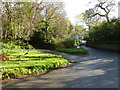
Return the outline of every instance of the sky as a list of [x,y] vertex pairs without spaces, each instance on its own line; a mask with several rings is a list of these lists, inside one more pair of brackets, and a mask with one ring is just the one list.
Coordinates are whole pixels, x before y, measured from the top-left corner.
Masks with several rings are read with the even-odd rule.
[[[75,16],[81,13],[90,8],[93,8],[95,4],[96,3],[92,3],[90,4],[88,3],[92,0],[63,0],[65,3],[65,8],[67,15],[67,16],[70,20],[72,24],[75,24],[76,23]],[[115,8],[116,6],[115,11],[111,14],[111,18],[113,16],[118,17],[118,10],[116,5]],[[113,0],[117,3],[120,1],[120,0]]]
[[93,5],[89,6],[89,4],[88,4],[90,0],[64,0],[65,4],[65,9],[67,13],[67,17],[69,18],[73,25],[75,22],[75,16],[83,12],[88,9],[93,7]]

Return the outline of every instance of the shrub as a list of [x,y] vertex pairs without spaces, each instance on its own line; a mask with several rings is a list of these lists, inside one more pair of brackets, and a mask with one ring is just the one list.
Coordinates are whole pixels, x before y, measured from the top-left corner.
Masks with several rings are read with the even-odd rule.
[[66,48],[72,48],[76,46],[76,39],[74,38],[67,38],[66,40],[62,42],[63,46]]
[[113,21],[112,19],[110,23],[109,23],[106,21],[99,22],[98,24],[92,25],[90,31],[89,32],[89,36],[86,40],[88,41],[86,42],[92,43],[96,43],[103,42],[108,41],[106,42],[111,41],[111,43],[115,41],[119,41],[120,33],[120,21],[119,23],[117,19],[113,19]]

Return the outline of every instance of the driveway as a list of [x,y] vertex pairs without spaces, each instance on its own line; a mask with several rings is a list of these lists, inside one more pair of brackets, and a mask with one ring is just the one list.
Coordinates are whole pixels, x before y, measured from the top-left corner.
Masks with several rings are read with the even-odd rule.
[[[66,54],[62,53],[63,56],[70,60],[77,60],[78,62],[73,65],[73,66],[56,70],[54,70],[46,74],[23,79],[22,80],[12,81],[5,84],[3,84],[4,89],[5,88],[9,87],[24,88],[118,88],[118,61],[120,58],[120,53],[116,53],[118,52],[104,50],[91,48],[87,47],[83,47],[85,48],[89,51],[89,55],[85,55],[81,56],[82,55],[76,55]],[[51,52],[49,51],[45,50],[47,51],[45,52]],[[43,50],[44,52],[46,51],[44,50]],[[56,53],[59,54],[61,53]],[[52,53],[54,53],[53,51]]]

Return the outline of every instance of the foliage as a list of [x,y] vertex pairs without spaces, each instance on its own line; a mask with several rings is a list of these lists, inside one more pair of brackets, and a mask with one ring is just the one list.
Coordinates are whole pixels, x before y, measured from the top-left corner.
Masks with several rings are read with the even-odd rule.
[[[95,15],[93,16],[99,15],[101,17],[105,17],[108,23],[110,22],[110,16],[109,18],[110,13],[114,10],[115,2],[116,1],[110,0],[95,0],[98,2],[95,6],[94,8],[95,12]],[[101,12],[102,12],[102,13],[101,14]]]
[[[2,72],[2,78],[3,80],[8,79],[15,78],[19,78],[25,75],[34,74],[40,73],[41,72],[46,71],[52,68],[56,68],[60,67],[60,66],[68,63],[68,61],[61,56],[59,55],[47,54],[46,52],[46,54],[41,52],[34,49],[30,50],[26,49],[21,49],[20,46],[15,46],[17,45],[11,44],[9,47],[8,43],[9,45],[11,43],[9,43],[2,42],[3,50],[5,50],[9,49],[10,51],[10,53],[6,53],[10,55],[7,57],[11,58],[7,62],[1,61],[2,65],[2,67],[0,69]],[[28,52],[28,54],[26,55],[22,55],[25,53]],[[20,55],[21,55],[21,57],[17,57]],[[4,51],[3,52],[4,54]]]
[[[25,49],[31,49],[29,50],[33,49],[34,51],[34,48],[30,45],[26,45],[26,42],[25,44],[24,42],[25,46],[21,46],[15,45],[15,43],[11,41],[7,42],[9,41],[5,42],[0,42],[0,46],[2,47],[2,53],[9,56],[14,53],[18,53],[19,51],[23,51]],[[24,49],[23,50],[23,48],[24,48]]]
[[63,46],[63,47],[68,48],[72,48],[76,46],[76,38],[67,38],[66,40],[62,42]]
[[55,50],[62,52],[73,54],[78,54],[76,53],[83,54],[87,54],[89,52],[87,50],[81,47],[82,48],[58,48]]
[[[3,11],[2,18],[2,31],[0,31],[2,40],[10,40],[16,42],[16,44],[20,45],[24,48],[28,48],[29,47],[27,43],[29,42],[31,45],[35,46],[35,45],[40,48],[46,48],[46,46],[52,46],[47,48],[49,48],[53,47],[54,48],[58,43],[62,43],[65,39],[71,37],[76,34],[80,34],[79,30],[74,31],[74,27],[70,22],[70,20],[66,17],[66,13],[64,9],[64,3],[60,2],[42,2],[42,1],[38,3],[34,2],[3,2],[3,8],[0,9],[1,10]],[[61,45],[63,44],[58,44]],[[50,45],[47,45],[48,44]]]
[[110,20],[112,21],[108,23],[109,22],[103,21],[102,22],[92,25],[91,28],[92,29],[90,29],[88,38],[85,39],[89,42],[88,43],[92,42],[90,43],[98,43],[102,42],[100,43],[104,42],[105,43],[106,42],[107,43],[111,41],[111,43],[115,43],[115,42],[119,41],[120,33],[120,22],[116,19],[112,19],[114,20]]
[[85,24],[88,28],[89,30],[90,28],[90,26],[98,22],[100,18],[101,17],[95,16],[94,17],[95,12],[94,9],[91,8],[85,11],[85,12],[80,14],[76,16],[76,21],[77,19],[79,23],[81,23]]

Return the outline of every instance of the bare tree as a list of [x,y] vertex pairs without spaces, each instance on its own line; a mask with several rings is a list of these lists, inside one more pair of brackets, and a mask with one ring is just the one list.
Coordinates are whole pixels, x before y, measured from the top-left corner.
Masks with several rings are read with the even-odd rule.
[[98,15],[102,17],[105,17],[108,22],[110,22],[110,20],[109,16],[110,12],[114,9],[115,2],[112,0],[97,0],[98,2],[98,4],[96,4],[94,9],[96,13],[92,16],[94,16]]

